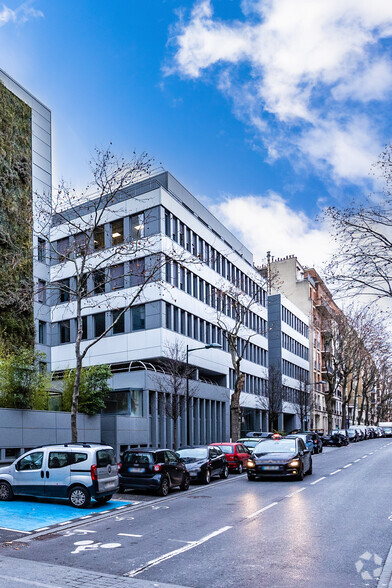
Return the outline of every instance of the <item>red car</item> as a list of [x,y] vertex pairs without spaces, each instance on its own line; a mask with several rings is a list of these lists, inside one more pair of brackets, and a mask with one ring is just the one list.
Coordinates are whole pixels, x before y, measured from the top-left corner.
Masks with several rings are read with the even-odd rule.
[[247,462],[250,454],[242,443],[213,443],[210,445],[218,446],[222,451],[225,455],[229,469],[230,470],[234,470],[238,473],[241,474],[246,467]]

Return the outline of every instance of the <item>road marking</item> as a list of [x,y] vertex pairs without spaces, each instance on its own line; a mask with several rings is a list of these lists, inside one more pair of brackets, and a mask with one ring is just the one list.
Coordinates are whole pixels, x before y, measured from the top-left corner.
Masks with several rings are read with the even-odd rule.
[[354,459],[354,463],[360,462],[360,458],[355,460]]
[[336,474],[342,470],[340,469],[337,470],[329,474],[331,476]]
[[140,534],[132,534],[122,533],[118,533],[118,536],[136,537],[139,538],[144,536]]
[[310,485],[314,485],[321,481],[325,479],[325,477],[322,477],[317,480],[311,483]]
[[302,488],[290,494],[286,495],[286,499],[287,498],[291,497],[305,490],[307,488],[305,487]]
[[362,456],[362,460],[363,459],[367,458],[367,455],[363,455],[365,456]]
[[247,516],[246,518],[250,519],[267,510],[278,504],[277,502],[274,502],[263,508]]
[[3,527],[0,527],[0,530],[5,530],[12,531],[25,534],[31,534],[31,531],[23,531],[15,529]]
[[351,463],[346,465],[342,468],[345,469],[352,466],[354,464]]
[[35,529],[34,531],[36,532],[43,531],[49,529],[49,527],[42,527],[44,528]]
[[80,518],[82,519],[80,520],[84,520],[87,519],[92,518],[92,515],[88,515]]
[[371,455],[375,452],[370,452],[369,455]]
[[17,583],[26,584],[31,586],[35,586],[43,588],[60,588],[60,586],[52,584],[45,584],[37,581],[27,580],[24,578],[20,578],[12,576],[4,575],[0,575],[0,578],[10,581],[19,582]]
[[141,567],[131,571],[124,574],[124,576],[129,577],[133,577],[154,566],[159,564],[180,554],[196,547],[221,534],[232,528],[231,526],[226,526],[208,535],[197,541],[191,543],[175,550],[167,553],[155,559],[148,562],[148,563]]

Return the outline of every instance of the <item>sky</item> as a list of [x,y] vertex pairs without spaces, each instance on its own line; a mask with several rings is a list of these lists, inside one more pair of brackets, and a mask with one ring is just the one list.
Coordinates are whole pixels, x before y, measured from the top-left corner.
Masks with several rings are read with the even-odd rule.
[[390,138],[391,126],[392,55],[392,4],[391,0],[162,0],[6,0],[0,3],[0,66],[52,110],[54,186],[62,178],[79,188],[90,181],[88,163],[95,147],[106,147],[111,142],[115,153],[126,156],[145,151],[155,159],[156,165],[168,170],[250,248],[258,265],[264,261],[268,250],[275,258],[295,254],[303,265],[321,268],[333,252],[327,221],[323,220],[323,209],[328,206],[344,206],[378,188],[371,167]]

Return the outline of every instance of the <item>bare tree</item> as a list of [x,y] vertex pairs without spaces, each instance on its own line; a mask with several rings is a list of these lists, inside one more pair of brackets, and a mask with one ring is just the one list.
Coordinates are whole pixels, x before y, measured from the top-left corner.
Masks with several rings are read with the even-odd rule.
[[283,408],[284,393],[281,370],[273,365],[269,365],[269,375],[265,398],[260,398],[260,402],[263,409],[268,411],[268,415],[269,431],[279,430],[279,425],[278,420]]
[[[161,249],[159,235],[147,230],[150,223],[157,222],[156,218],[136,214],[130,218],[129,237],[125,237],[124,225],[112,222],[110,235],[105,235],[105,223],[115,215],[119,219],[119,203],[127,199],[127,192],[132,184],[149,176],[151,161],[146,154],[134,155],[130,161],[116,158],[109,149],[96,151],[96,157],[91,163],[92,181],[82,193],[71,189],[62,182],[53,201],[50,197],[44,202],[40,214],[42,230],[39,236],[45,240],[50,227],[52,238],[49,244],[50,254],[55,264],[52,269],[53,281],[45,287],[52,291],[51,302],[76,320],[76,336],[74,344],[75,370],[75,379],[72,402],[71,419],[72,442],[77,442],[77,418],[81,373],[84,359],[89,351],[122,321],[127,310],[143,300],[150,287],[162,278],[162,269],[166,261]],[[110,310],[101,328],[95,330],[94,337],[84,341],[86,328],[85,315],[88,309]],[[68,328],[70,322],[64,321],[63,328]],[[123,217],[128,216],[124,207]]]
[[160,363],[164,373],[156,376],[156,384],[158,392],[162,394],[161,409],[167,417],[172,421],[173,427],[173,443],[175,451],[178,447],[178,425],[182,416],[188,416],[190,400],[197,395],[197,384],[193,381],[189,383],[194,373],[194,368],[187,363],[186,358],[186,351],[183,345],[177,339],[172,343],[167,343],[164,349],[165,357]]
[[295,405],[297,415],[300,421],[300,426],[302,429],[305,425],[305,423],[309,423],[310,415],[313,409],[314,405],[314,396],[313,391],[310,386],[309,377],[307,377],[301,373],[298,378],[299,383],[299,387],[296,392]]
[[223,285],[216,291],[217,301],[217,322],[227,343],[231,358],[232,365],[234,372],[234,390],[230,400],[230,435],[233,440],[238,439],[241,434],[241,395],[245,381],[245,376],[241,367],[247,347],[255,333],[248,328],[249,320],[249,314],[259,302],[262,289],[256,286],[251,295],[245,294],[240,284],[236,283],[227,285]]
[[342,210],[335,207],[327,208],[326,217],[331,223],[335,238],[339,248],[327,268],[327,276],[330,283],[335,285],[342,294],[353,293],[364,295],[373,299],[392,298],[392,277],[390,269],[392,264],[392,144],[385,148],[374,168],[381,173],[384,184],[382,193],[367,198],[364,203],[354,204]]

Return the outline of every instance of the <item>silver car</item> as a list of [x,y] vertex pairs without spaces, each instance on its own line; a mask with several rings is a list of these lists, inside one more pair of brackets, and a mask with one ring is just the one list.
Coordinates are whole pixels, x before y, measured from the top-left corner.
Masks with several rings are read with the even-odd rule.
[[99,503],[103,504],[110,500],[114,492],[118,491],[118,469],[113,448],[105,445],[90,443],[67,443],[62,444],[38,447],[27,452],[16,460],[10,465],[0,468],[0,500],[9,500],[18,495],[67,499],[72,506],[79,508],[87,507],[93,497]]

